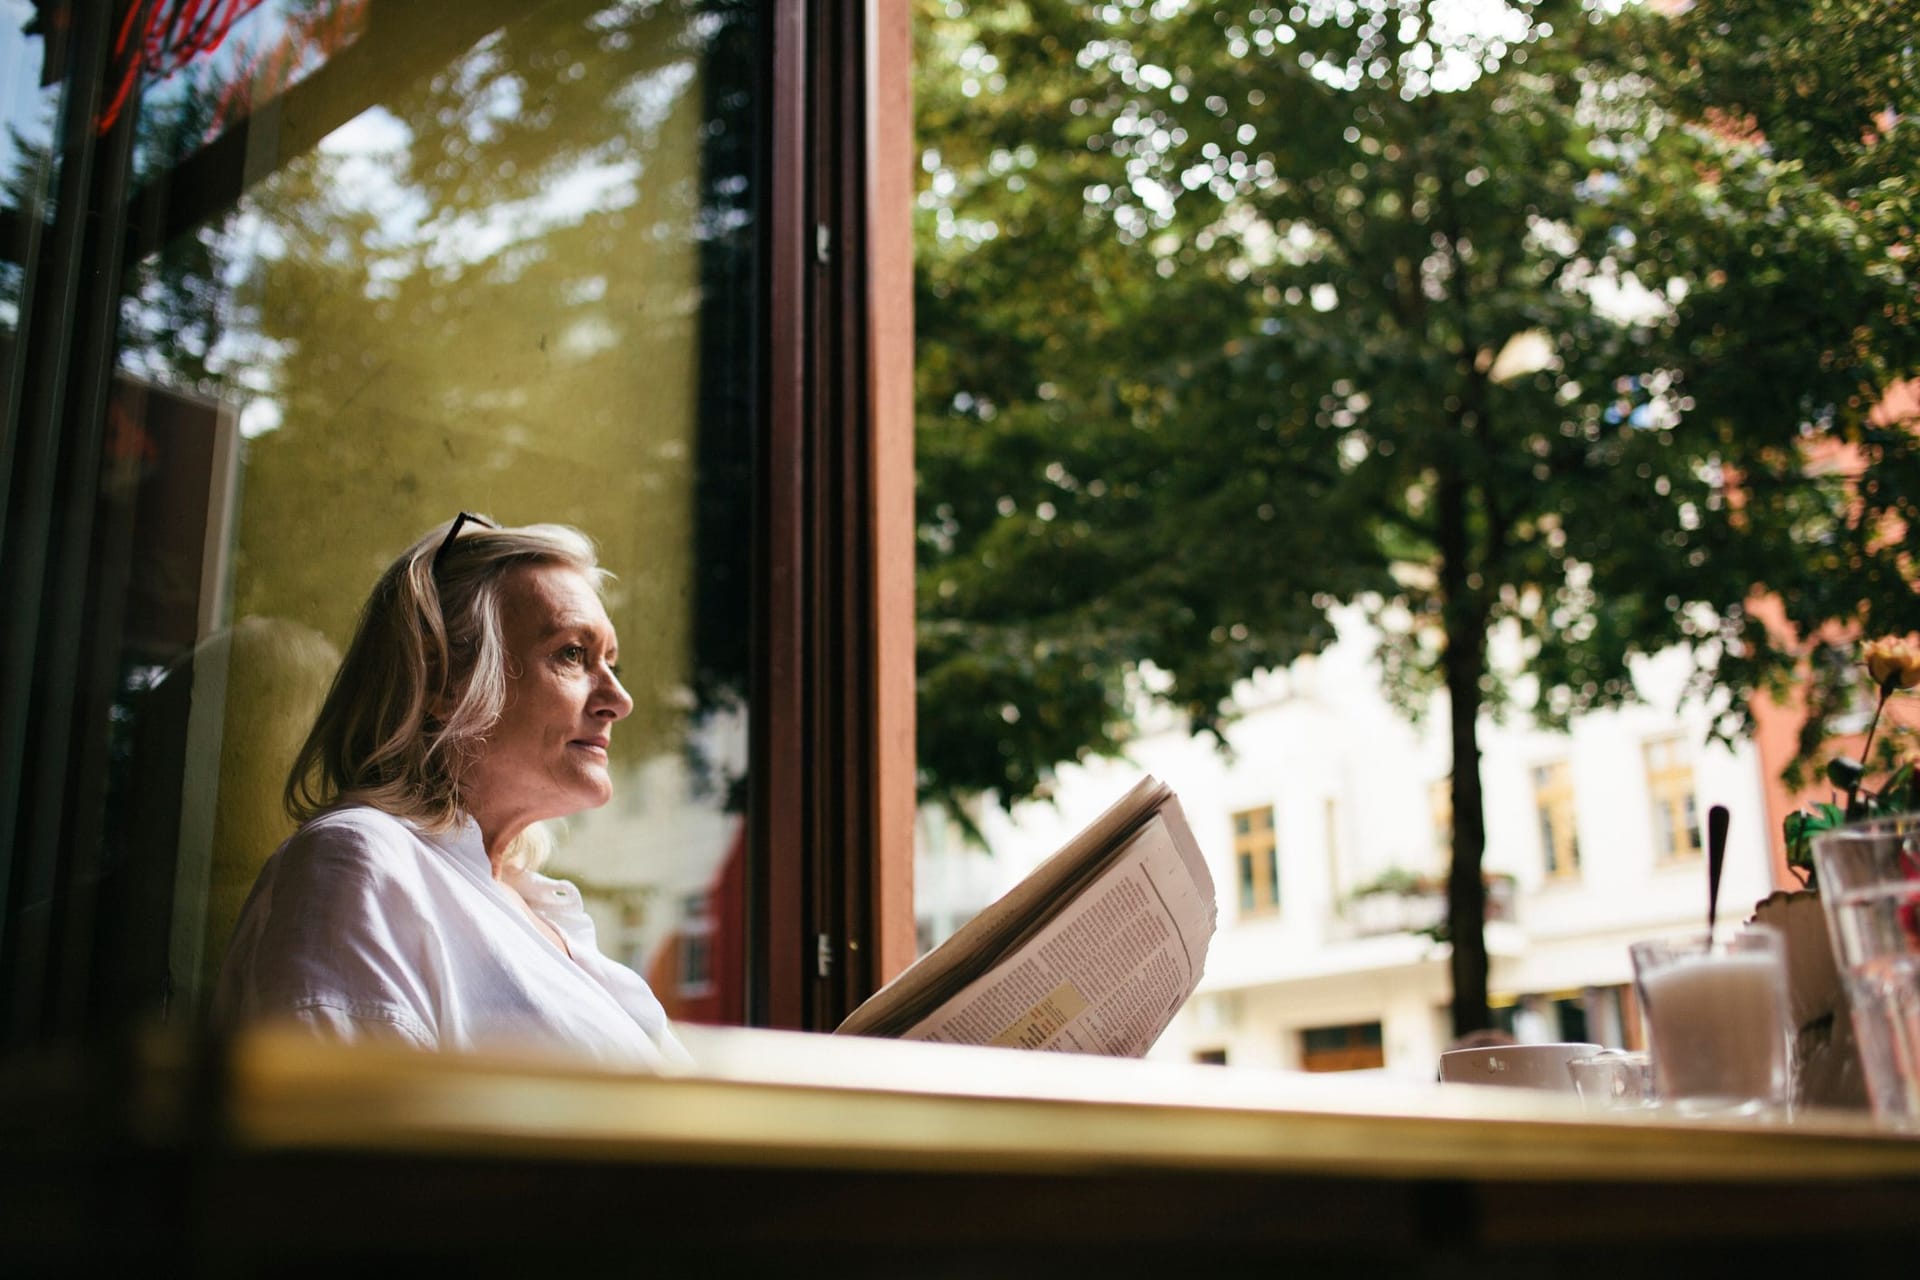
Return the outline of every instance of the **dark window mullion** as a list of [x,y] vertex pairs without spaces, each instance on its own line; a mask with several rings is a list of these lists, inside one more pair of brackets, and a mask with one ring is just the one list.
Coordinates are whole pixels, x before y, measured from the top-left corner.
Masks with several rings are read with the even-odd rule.
[[[130,184],[134,111],[127,111],[103,138],[92,128],[105,66],[104,15],[93,6],[75,6],[77,32],[62,134],[61,186],[52,266],[58,286],[36,294],[35,338],[51,339],[56,352],[22,352],[46,379],[24,398],[18,437],[32,464],[14,475],[6,547],[9,631],[2,659],[8,683],[0,773],[15,790],[0,817],[12,834],[6,938],[0,956],[10,987],[3,1034],[10,1045],[80,1028],[93,863],[77,855],[85,837],[97,839],[102,770],[107,717],[82,685],[98,654],[118,649],[96,605],[95,534],[107,406],[113,371],[123,257],[120,227]],[[91,817],[83,833],[72,828],[81,813]]]
[[844,790],[858,764],[845,742],[844,627],[840,612],[844,591],[840,535],[847,513],[838,473],[844,446],[844,390],[836,374],[841,352],[841,304],[836,285],[848,250],[841,225],[838,175],[845,158],[837,153],[839,109],[837,85],[842,73],[842,40],[834,0],[814,0],[808,10],[807,167],[808,317],[805,379],[809,417],[805,452],[806,498],[806,749],[812,762],[807,820],[809,932],[815,943],[807,957],[807,1026],[823,1031],[834,1025],[839,1002],[834,995],[844,963],[846,933],[841,891],[855,836],[846,829]]
[[771,89],[765,107],[769,135],[766,221],[763,231],[768,275],[765,407],[766,441],[758,472],[756,508],[762,515],[755,566],[755,646],[750,756],[751,828],[749,1022],[794,1030],[805,1026],[806,923],[805,823],[808,775],[804,734],[805,486],[807,300],[806,101],[806,0],[785,0],[774,6],[767,33]]
[[816,93],[822,109],[818,133],[820,222],[829,229],[830,254],[818,266],[823,304],[818,376],[825,391],[821,424],[826,556],[821,612],[834,629],[822,663],[828,731],[831,827],[823,833],[820,896],[833,945],[831,970],[821,992],[823,1025],[837,1024],[872,988],[876,940],[871,902],[878,839],[874,820],[878,762],[875,750],[877,656],[872,611],[875,560],[867,327],[869,254],[865,222],[868,157],[866,130],[868,13],[862,0],[827,0],[820,15],[829,44]]

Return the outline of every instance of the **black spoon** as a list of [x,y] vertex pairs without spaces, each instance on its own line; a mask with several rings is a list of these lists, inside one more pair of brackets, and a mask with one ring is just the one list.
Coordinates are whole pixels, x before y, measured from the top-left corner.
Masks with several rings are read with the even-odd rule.
[[1716,919],[1718,894],[1724,862],[1730,814],[1724,805],[1712,805],[1708,813],[1708,871],[1709,877],[1708,938],[1710,947]]

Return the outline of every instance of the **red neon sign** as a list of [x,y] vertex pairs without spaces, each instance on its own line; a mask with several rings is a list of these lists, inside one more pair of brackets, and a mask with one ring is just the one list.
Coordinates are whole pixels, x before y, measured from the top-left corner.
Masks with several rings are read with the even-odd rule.
[[120,70],[116,89],[98,119],[98,133],[105,134],[118,121],[143,70],[161,79],[219,48],[234,25],[264,0],[134,0],[121,21],[112,50],[113,65]]

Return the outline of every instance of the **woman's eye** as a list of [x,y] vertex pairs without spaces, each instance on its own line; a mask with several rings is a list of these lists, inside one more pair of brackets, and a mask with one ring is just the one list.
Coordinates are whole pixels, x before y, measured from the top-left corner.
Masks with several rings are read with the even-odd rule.
[[560,656],[563,661],[570,663],[580,663],[586,660],[587,655],[585,647],[575,644],[566,646],[560,651]]

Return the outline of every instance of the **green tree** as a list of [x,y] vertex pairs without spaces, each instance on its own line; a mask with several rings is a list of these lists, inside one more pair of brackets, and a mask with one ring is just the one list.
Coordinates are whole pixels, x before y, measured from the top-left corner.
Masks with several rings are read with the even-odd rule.
[[[1636,696],[1628,665],[1635,656],[1688,644],[1700,692],[1721,692],[1722,732],[1740,731],[1748,693],[1790,668],[1748,603],[1757,587],[1792,591],[1801,618],[1856,616],[1865,588],[1899,567],[1854,516],[1858,494],[1808,471],[1809,443],[1859,425],[1881,389],[1912,364],[1909,330],[1892,322],[1863,339],[1861,314],[1909,307],[1911,280],[1844,190],[1727,122],[1658,15],[1594,16],[1574,2],[1516,3],[1450,30],[1457,7],[1394,3],[1085,5],[1035,0],[1024,6],[927,6],[925,66],[950,68],[925,89],[921,134],[937,146],[922,204],[922,769],[930,795],[992,789],[1007,803],[1043,790],[1051,763],[1118,746],[1132,688],[1167,699],[1216,729],[1233,679],[1325,645],[1335,602],[1363,603],[1382,636],[1388,691],[1410,715],[1443,705],[1454,758],[1449,923],[1457,1031],[1487,1024],[1479,724],[1516,702],[1548,726]],[[1505,669],[1489,653],[1493,634],[1511,633],[1523,658]]]
[[[1920,133],[1911,116],[1920,88],[1920,21],[1909,11],[1860,0],[1701,0],[1661,21],[1637,24],[1622,45],[1634,60],[1662,65],[1677,111],[1767,155],[1804,198],[1777,238],[1762,234],[1730,247],[1730,258],[1768,275],[1782,270],[1781,242],[1795,243],[1797,222],[1811,219],[1840,251],[1825,269],[1802,272],[1778,296],[1778,333],[1790,339],[1802,308],[1833,309],[1853,326],[1798,352],[1794,368],[1816,365],[1830,376],[1808,400],[1810,448],[1831,475],[1832,501],[1820,518],[1799,528],[1803,555],[1776,561],[1767,580],[1805,660],[1791,675],[1809,708],[1790,782],[1812,778],[1835,714],[1850,713],[1865,692],[1854,642],[1858,633],[1903,634],[1920,630],[1920,602],[1900,548],[1900,532],[1912,526],[1920,496],[1920,434],[1915,431],[1911,380],[1920,361],[1912,266],[1920,217]],[[1777,340],[1757,340],[1728,367],[1728,391],[1739,394],[1747,366],[1766,367]],[[1735,654],[1735,687],[1768,680]]]

